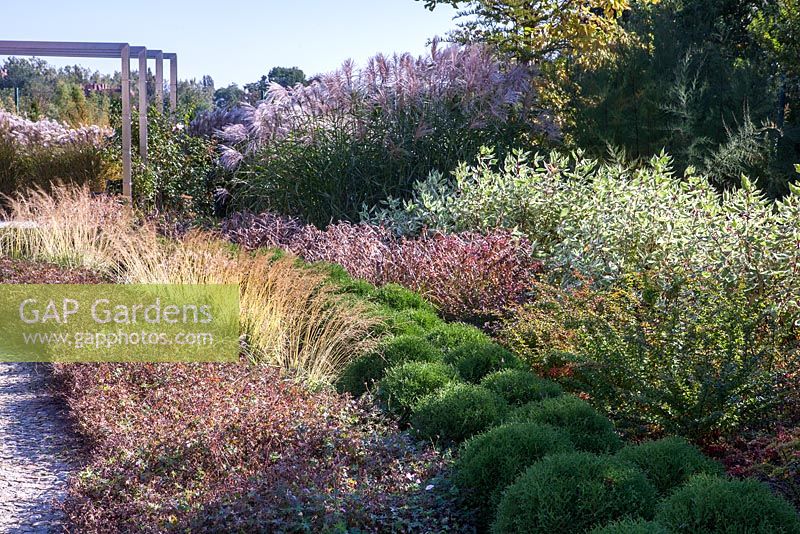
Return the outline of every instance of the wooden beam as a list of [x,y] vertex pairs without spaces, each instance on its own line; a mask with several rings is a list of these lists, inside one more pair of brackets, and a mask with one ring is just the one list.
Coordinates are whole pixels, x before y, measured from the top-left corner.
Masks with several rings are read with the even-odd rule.
[[0,55],[50,56],[63,57],[119,58],[123,48],[128,45],[125,43],[103,43],[69,42],[29,41],[12,41],[0,40]]
[[147,164],[147,144],[148,136],[147,113],[148,104],[147,93],[147,53],[146,49],[141,49],[138,54],[139,64],[139,76],[138,80],[139,98],[139,104],[138,108],[139,118],[139,150],[142,164]]
[[[164,112],[163,99],[163,85],[164,81],[163,74],[163,53],[160,51],[155,51],[156,71],[155,100],[155,104],[160,115]],[[148,55],[151,53],[148,50]]]
[[131,153],[131,113],[130,90],[130,48],[126,44],[122,49],[120,54],[121,58],[121,87],[122,109],[122,154],[123,176],[123,195],[130,201],[132,201],[132,176]]
[[176,119],[177,109],[177,82],[178,84],[177,75],[177,55],[173,53],[165,54],[164,57],[170,59],[170,110],[173,121]]

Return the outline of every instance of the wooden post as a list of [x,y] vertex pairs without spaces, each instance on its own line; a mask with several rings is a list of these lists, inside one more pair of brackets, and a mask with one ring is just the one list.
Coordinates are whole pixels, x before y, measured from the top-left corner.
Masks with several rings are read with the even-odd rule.
[[177,86],[178,82],[177,77],[177,55],[173,53],[170,57],[170,108],[172,119],[175,120],[177,111]]
[[156,75],[155,98],[155,104],[160,115],[164,112],[163,99],[163,84],[164,80],[163,75],[163,52],[158,52],[156,55]]
[[131,113],[130,90],[130,51],[128,45],[124,45],[121,51],[121,87],[122,109],[122,154],[123,176],[123,195],[130,201],[132,201],[132,177],[131,154]]
[[139,150],[142,164],[146,164],[147,160],[147,140],[148,136],[147,125],[147,108],[148,104],[147,97],[147,54],[146,49],[142,49],[139,53],[139,77],[138,81],[139,93]]

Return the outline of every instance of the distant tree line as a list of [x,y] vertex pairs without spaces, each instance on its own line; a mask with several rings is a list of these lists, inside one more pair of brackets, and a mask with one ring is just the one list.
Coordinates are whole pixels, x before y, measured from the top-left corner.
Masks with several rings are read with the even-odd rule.
[[48,117],[76,126],[88,124],[108,125],[111,96],[109,92],[94,89],[120,86],[120,78],[118,73],[113,76],[104,75],[76,65],[56,69],[40,58],[20,58],[12,57],[5,60],[0,67],[0,109],[13,111],[33,119]]
[[512,62],[532,63],[540,69],[541,105],[551,112],[562,128],[565,144],[601,155],[609,153],[634,161],[665,150],[673,157],[678,173],[691,168],[707,173],[721,188],[737,186],[743,174],[753,178],[770,197],[781,197],[796,178],[795,166],[800,157],[800,0],[421,0],[430,10],[443,3],[460,8],[458,29],[448,36],[458,42],[485,42]]
[[[109,125],[111,109],[117,109],[120,96],[121,76],[119,72],[109,75],[87,69],[78,65],[56,68],[39,58],[24,58],[10,57],[0,64],[0,109],[15,112],[32,119],[50,118],[75,126],[90,124]],[[275,67],[259,79],[242,87],[235,84],[217,89],[211,76],[206,75],[199,79],[178,80],[178,104],[181,109],[193,113],[219,108],[228,109],[242,103],[254,104],[264,98],[271,83],[276,83],[286,87],[306,82],[305,74],[298,67]],[[149,69],[146,74],[148,95],[152,99],[155,94],[155,77]],[[139,73],[134,70],[131,74],[132,90],[136,90]]]

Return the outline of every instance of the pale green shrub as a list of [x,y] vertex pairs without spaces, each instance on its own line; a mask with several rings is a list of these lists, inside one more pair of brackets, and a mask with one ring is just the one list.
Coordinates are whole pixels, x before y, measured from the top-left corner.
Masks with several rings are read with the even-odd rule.
[[384,224],[400,234],[415,234],[423,228],[448,231],[489,230],[498,227],[513,229],[531,239],[536,253],[558,280],[571,279],[576,273],[600,281],[612,281],[627,273],[648,271],[656,281],[669,281],[687,276],[716,273],[723,282],[742,284],[749,290],[773,291],[776,303],[792,304],[800,286],[800,188],[795,188],[781,201],[769,201],[744,177],[741,188],[720,194],[705,177],[695,175],[691,168],[683,178],[673,175],[670,158],[662,153],[640,168],[632,168],[617,164],[601,164],[576,153],[569,157],[557,154],[531,156],[520,151],[508,157],[500,167],[490,151],[485,149],[474,166],[461,165],[450,180],[435,174],[416,184],[413,199],[404,202],[394,199],[361,215],[370,222]]

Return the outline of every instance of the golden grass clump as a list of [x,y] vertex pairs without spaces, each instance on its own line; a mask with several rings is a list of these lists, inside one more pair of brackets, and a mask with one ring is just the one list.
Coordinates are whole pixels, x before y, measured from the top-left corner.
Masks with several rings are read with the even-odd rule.
[[142,233],[136,229],[136,219],[133,210],[120,204],[118,200],[107,196],[93,196],[87,187],[71,187],[55,184],[49,194],[39,187],[6,199],[8,206],[8,218],[14,221],[32,223],[31,227],[7,229],[0,233],[0,252],[13,256],[58,263],[70,267],[84,267],[107,274],[116,273],[119,267],[117,259],[120,247],[137,249],[146,245],[140,241],[149,233],[146,228]]
[[304,266],[294,257],[245,253],[207,232],[195,232],[178,241],[160,238],[151,225],[139,223],[132,209],[107,196],[92,196],[88,189],[56,186],[51,194],[38,190],[9,199],[11,220],[35,223],[33,228],[17,228],[0,231],[0,253],[34,260],[54,262],[71,267],[84,267],[107,274],[121,283],[142,284],[238,284],[240,292],[240,326],[246,340],[246,355],[254,361],[272,364],[314,382],[331,381],[352,358],[373,343],[370,333],[378,320],[365,304],[357,303],[340,295],[324,274]]
[[151,251],[125,259],[127,280],[132,283],[173,284],[238,284],[240,289],[241,328],[246,337],[248,357],[257,362],[268,362],[316,382],[333,380],[354,355],[366,350],[372,343],[370,332],[378,322],[367,306],[342,297],[324,274],[302,266],[297,258],[289,256],[275,257],[263,254],[252,254],[241,251],[205,232],[194,232],[178,242],[163,242],[156,253]]

